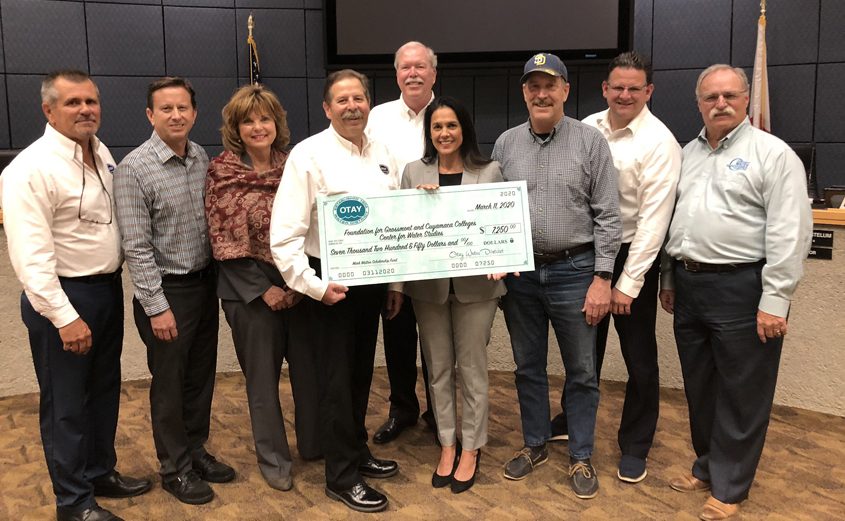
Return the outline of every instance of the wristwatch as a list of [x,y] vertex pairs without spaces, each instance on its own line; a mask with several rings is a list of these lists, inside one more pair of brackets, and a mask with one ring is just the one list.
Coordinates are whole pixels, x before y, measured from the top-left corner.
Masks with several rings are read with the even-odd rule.
[[611,280],[612,278],[612,272],[606,271],[594,271],[594,276],[598,277],[605,280]]

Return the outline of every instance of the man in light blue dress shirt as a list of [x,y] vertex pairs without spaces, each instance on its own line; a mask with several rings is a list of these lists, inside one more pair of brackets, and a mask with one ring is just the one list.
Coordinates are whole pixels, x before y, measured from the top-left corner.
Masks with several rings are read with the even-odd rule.
[[670,480],[673,489],[684,492],[712,491],[699,516],[704,520],[726,519],[738,514],[740,502],[747,498],[763,448],[773,400],[783,339],[787,333],[790,302],[802,274],[802,264],[811,243],[812,221],[803,165],[795,153],[781,139],[751,126],[747,114],[750,86],[743,70],[725,65],[714,65],[701,72],[695,92],[705,129],[683,149],[683,161],[675,211],[666,245],[667,261],[663,263],[660,298],[663,308],[674,315],[674,327],[689,408],[692,442],[697,456],[690,474]]

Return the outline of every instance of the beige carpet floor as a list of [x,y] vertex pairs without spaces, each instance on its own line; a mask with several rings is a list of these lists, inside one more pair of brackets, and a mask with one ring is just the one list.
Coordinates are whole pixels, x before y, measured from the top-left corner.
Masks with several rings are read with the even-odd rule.
[[[689,439],[685,398],[679,390],[663,390],[657,437],[649,459],[649,476],[639,485],[624,484],[615,477],[618,449],[615,439],[624,390],[622,383],[603,382],[593,462],[600,478],[600,493],[594,500],[580,501],[571,494],[566,478],[568,459],[565,442],[552,445],[550,461],[521,482],[510,482],[502,477],[502,466],[522,444],[521,431],[512,373],[491,373],[490,443],[484,450],[479,480],[469,493],[454,495],[447,489],[433,490],[429,480],[439,452],[422,422],[388,446],[370,445],[377,456],[398,460],[401,467],[399,475],[384,481],[370,481],[390,497],[389,511],[378,514],[357,514],[324,496],[323,463],[294,460],[294,489],[284,494],[265,486],[255,461],[242,375],[235,373],[218,375],[208,450],[235,467],[239,475],[233,483],[213,486],[218,496],[206,506],[182,505],[156,485],[149,494],[128,500],[101,500],[102,505],[129,520],[215,520],[348,519],[467,520],[490,519],[515,520],[550,519],[695,520],[707,494],[674,493],[668,486],[668,479],[688,469],[693,457]],[[765,449],[750,499],[743,504],[742,519],[793,520],[845,520],[845,418],[783,407],[775,407]],[[38,433],[36,394],[0,398],[0,520],[54,520],[54,501]],[[124,383],[117,437],[118,469],[125,474],[149,476],[157,480],[157,464],[151,438],[147,381]],[[385,370],[378,367],[374,378],[367,424],[371,434],[384,418],[389,390]],[[287,419],[291,421],[292,399],[286,378],[280,388]],[[293,426],[288,424],[288,436],[295,454]],[[552,389],[560,389],[561,378],[552,377]],[[552,391],[553,404],[558,391]]]

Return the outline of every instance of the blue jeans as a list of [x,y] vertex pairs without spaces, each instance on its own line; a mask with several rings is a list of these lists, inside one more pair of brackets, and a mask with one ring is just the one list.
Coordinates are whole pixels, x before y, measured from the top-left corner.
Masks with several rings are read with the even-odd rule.
[[529,446],[543,445],[551,435],[548,380],[547,376],[548,326],[551,320],[559,346],[566,373],[566,411],[569,429],[569,444],[570,456],[576,459],[590,458],[592,454],[599,392],[595,361],[596,327],[587,324],[583,308],[587,291],[593,280],[594,264],[594,252],[585,252],[569,259],[537,267],[535,271],[522,273],[520,277],[507,277],[506,282],[508,293],[503,299],[504,314],[510,335],[516,368],[515,377],[525,444]]

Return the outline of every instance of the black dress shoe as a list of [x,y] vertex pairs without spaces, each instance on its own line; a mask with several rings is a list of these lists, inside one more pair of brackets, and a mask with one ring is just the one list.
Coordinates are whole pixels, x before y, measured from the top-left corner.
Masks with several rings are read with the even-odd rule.
[[93,507],[79,511],[69,513],[64,509],[61,508],[57,509],[57,521],[124,521],[123,519],[102,508],[95,504]]
[[349,489],[342,491],[334,491],[327,487],[325,490],[327,496],[343,503],[353,510],[366,513],[383,511],[388,504],[388,499],[384,495],[372,488],[364,482],[359,482]]
[[201,458],[192,462],[192,467],[204,481],[212,483],[225,483],[231,481],[235,478],[235,472],[233,468],[219,461],[211,454],[205,453]]
[[139,479],[121,475],[118,471],[114,471],[91,481],[94,488],[94,495],[103,497],[114,498],[126,498],[140,495],[150,490],[152,486],[152,482],[147,479]]
[[470,489],[473,485],[477,476],[480,464],[481,452],[478,448],[475,465],[475,469],[472,476],[469,480],[465,481],[461,481],[455,478],[454,479],[454,472],[451,483],[451,491],[456,494],[464,492]]
[[384,444],[394,440],[400,435],[403,430],[414,425],[416,422],[405,422],[391,417],[378,429],[373,437],[374,444]]
[[378,459],[370,455],[368,460],[358,466],[359,473],[363,476],[373,478],[387,478],[396,474],[399,469],[397,462],[390,460],[384,460]]
[[190,470],[184,474],[173,479],[167,480],[162,482],[162,488],[184,503],[194,505],[204,504],[210,502],[214,497],[214,493],[210,486],[206,482],[201,479],[196,471]]

